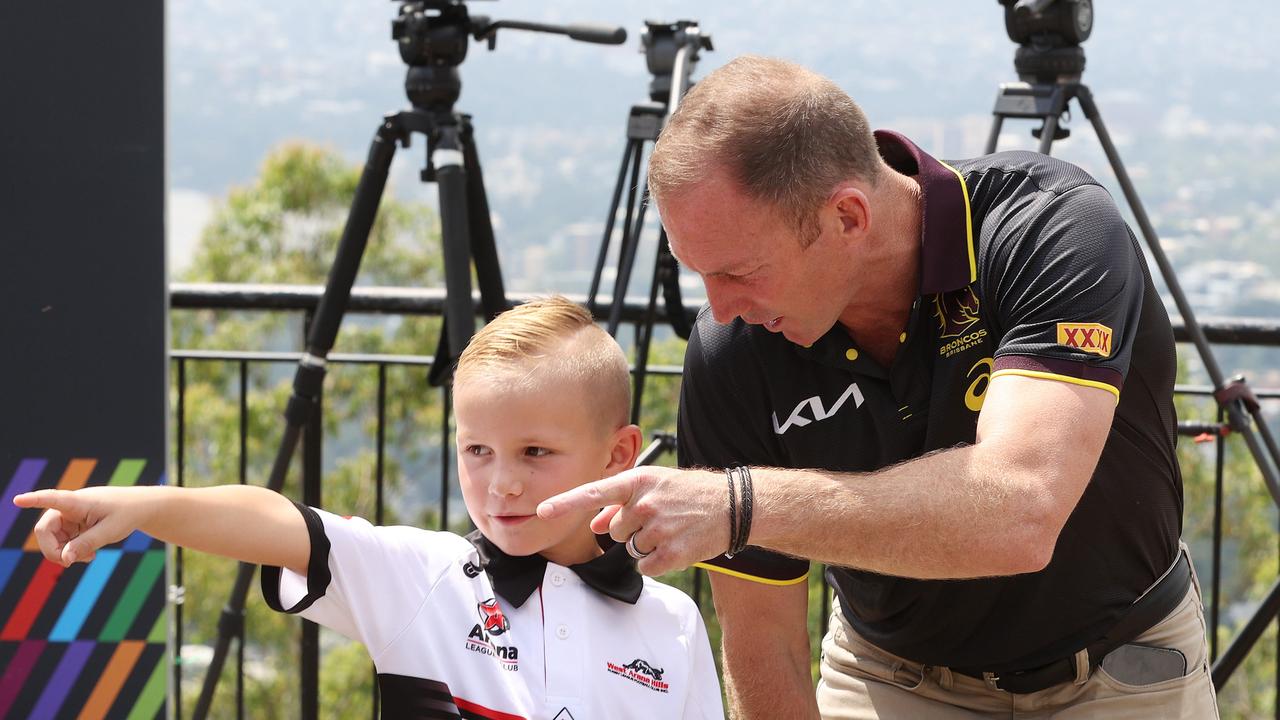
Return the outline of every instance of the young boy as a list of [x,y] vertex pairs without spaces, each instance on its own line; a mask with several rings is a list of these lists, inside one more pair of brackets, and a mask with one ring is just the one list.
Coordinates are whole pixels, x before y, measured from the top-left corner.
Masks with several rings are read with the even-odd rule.
[[384,717],[578,720],[628,718],[723,718],[720,692],[704,625],[695,604],[680,591],[639,575],[623,544],[603,551],[588,526],[593,513],[545,521],[534,512],[540,501],[588,481],[618,473],[634,464],[642,442],[638,427],[628,424],[629,370],[620,348],[581,307],[559,297],[525,304],[500,316],[477,334],[459,360],[454,385],[460,484],[476,531],[466,537],[405,527],[379,527],[290,502],[281,495],[254,486],[89,488],[73,492],[45,490],[15,496],[17,506],[48,508],[35,529],[44,556],[63,565],[91,560],[96,550],[139,529],[165,542],[262,565],[262,590],[272,609],[299,614],[364,644],[375,661]]

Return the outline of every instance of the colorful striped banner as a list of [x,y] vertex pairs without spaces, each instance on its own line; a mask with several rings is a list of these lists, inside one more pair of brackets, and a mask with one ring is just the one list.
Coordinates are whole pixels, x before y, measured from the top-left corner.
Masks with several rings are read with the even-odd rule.
[[4,502],[0,504],[0,539],[4,538],[10,530],[20,511],[11,501],[14,496],[32,490],[43,471],[47,461],[42,459],[27,459],[22,461],[6,487],[4,497]]
[[62,705],[79,675],[96,643],[92,641],[79,641],[70,644],[59,662],[31,713],[32,718],[53,718]]
[[[93,560],[70,571],[41,558],[31,530],[40,511],[20,510],[10,503],[13,495],[53,484],[49,459],[29,458],[21,461],[10,477],[0,507],[0,540],[23,545],[0,548],[0,621],[0,718],[32,718],[77,717],[87,720],[109,717],[148,720],[163,717],[169,665],[164,661],[167,636],[163,547],[150,536],[135,532],[119,544],[99,550]],[[55,487],[68,491],[96,485],[130,486],[145,482],[146,461],[135,458],[106,464],[90,458],[68,459]]]
[[42,640],[29,640],[21,643],[0,680],[0,717],[8,717],[9,711],[47,643]]
[[[85,486],[97,463],[96,459],[73,459],[69,463],[55,489],[66,490],[77,490]],[[39,548],[33,531],[23,545],[23,549],[30,552],[39,552]]]
[[100,720],[105,717],[132,671],[146,643],[138,641],[124,641],[120,643],[76,720]]
[[90,562],[53,628],[49,635],[49,640],[65,642],[75,640],[90,611],[97,602],[100,594],[122,556],[120,550],[99,550],[94,560]]
[[64,568],[47,561],[42,561],[16,608],[0,633],[0,640],[12,641],[25,639],[28,631],[52,591],[57,580],[64,573]]

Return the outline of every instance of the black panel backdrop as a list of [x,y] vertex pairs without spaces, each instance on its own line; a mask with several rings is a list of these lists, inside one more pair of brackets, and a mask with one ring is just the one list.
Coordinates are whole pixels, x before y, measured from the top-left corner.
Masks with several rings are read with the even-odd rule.
[[154,717],[163,714],[165,686],[162,546],[138,534],[86,564],[64,570],[39,558],[29,537],[37,512],[16,512],[8,498],[30,488],[162,483],[165,469],[167,295],[164,260],[164,3],[160,0],[122,2],[0,2],[0,485],[5,491],[0,513],[0,717]]

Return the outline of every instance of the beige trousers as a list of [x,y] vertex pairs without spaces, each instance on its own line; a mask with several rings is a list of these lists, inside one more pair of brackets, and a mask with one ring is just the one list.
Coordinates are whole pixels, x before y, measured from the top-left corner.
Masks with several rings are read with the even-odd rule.
[[1034,693],[1014,694],[989,688],[985,682],[938,667],[926,667],[891,654],[868,643],[850,627],[836,603],[822,648],[821,678],[817,690],[817,702],[824,720],[939,720],[983,718],[1052,718],[1059,720],[1108,719],[1213,720],[1219,717],[1208,665],[1205,624],[1198,584],[1194,577],[1185,599],[1170,615],[1137,638],[1131,644],[1180,650],[1186,659],[1186,675],[1137,686],[1116,680],[1103,665],[1087,675],[1082,672],[1079,683],[1066,683]]

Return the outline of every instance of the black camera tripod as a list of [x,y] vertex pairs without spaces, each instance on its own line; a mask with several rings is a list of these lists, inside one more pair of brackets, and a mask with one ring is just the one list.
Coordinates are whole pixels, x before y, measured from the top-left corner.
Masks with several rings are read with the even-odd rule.
[[[470,116],[453,111],[461,89],[458,67],[466,57],[469,39],[485,40],[493,50],[498,29],[511,28],[567,35],[575,40],[620,45],[626,39],[625,29],[583,25],[564,26],[472,16],[461,0],[400,0],[399,16],[392,22],[392,36],[408,69],[404,87],[413,109],[386,115],[375,133],[323,294],[318,303],[285,412],[286,428],[266,487],[280,492],[302,430],[319,406],[328,352],[332,349],[385,187],[397,143],[407,148],[416,132],[426,136],[426,166],[420,178],[438,184],[446,291],[443,328],[428,378],[433,386],[447,383],[457,357],[475,333],[476,311],[470,280],[473,264],[479,285],[481,309],[489,320],[508,308]],[[193,717],[202,720],[207,716],[232,637],[243,639],[244,606],[255,565],[240,563],[234,585],[219,620],[217,641]],[[310,719],[318,716],[318,653],[303,651],[301,717]],[[318,649],[318,633],[314,623],[303,623],[303,648]]]
[[[1005,8],[1006,28],[1011,39],[1020,44],[1014,62],[1021,82],[1001,84],[995,104],[993,123],[985,152],[993,153],[1005,118],[1038,119],[1042,124],[1032,132],[1040,141],[1039,152],[1049,154],[1054,140],[1067,137],[1070,131],[1058,124],[1075,98],[1090,122],[1129,205],[1214,388],[1214,397],[1227,418],[1226,429],[1242,435],[1276,504],[1280,507],[1280,451],[1265,421],[1257,400],[1242,376],[1226,379],[1194,314],[1106,128],[1089,88],[1080,81],[1086,61],[1080,43],[1089,37],[1093,22],[1092,2],[1084,0],[998,0]],[[1248,653],[1268,623],[1280,613],[1280,581],[1276,582],[1251,620],[1212,666],[1213,686],[1219,690]]]
[[[648,186],[641,176],[646,143],[656,142],[661,129],[691,85],[690,78],[699,59],[699,50],[713,50],[711,37],[702,33],[697,21],[681,20],[673,23],[646,20],[646,29],[641,38],[649,71],[653,74],[649,101],[631,106],[627,123],[627,139],[587,299],[587,306],[594,314],[600,311],[597,300],[624,186],[627,190],[626,208],[620,234],[615,279],[608,313],[607,328],[610,335],[617,336],[649,202]],[[657,294],[662,287],[666,319],[678,336],[687,339],[691,329],[682,303],[677,264],[670,251],[665,230],[660,227],[647,309],[642,322],[637,325],[635,370],[633,380],[632,422],[638,422],[647,371],[649,350],[657,314]]]

